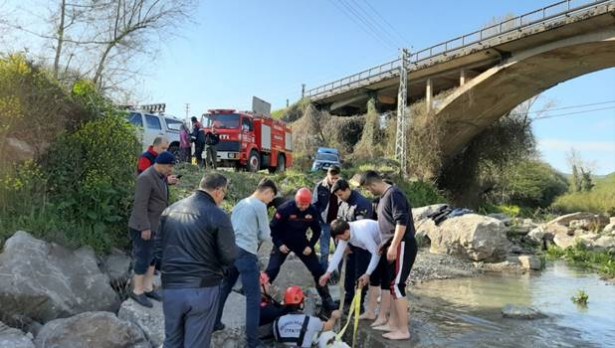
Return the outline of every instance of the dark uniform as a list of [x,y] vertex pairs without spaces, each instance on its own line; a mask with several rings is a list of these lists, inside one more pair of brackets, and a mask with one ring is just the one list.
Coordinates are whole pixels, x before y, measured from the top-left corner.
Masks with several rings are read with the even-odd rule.
[[[352,253],[347,256],[346,270],[344,283],[345,293],[345,303],[350,304],[355,294],[355,287],[357,279],[366,272],[368,266],[371,259],[371,255],[369,251],[349,245],[348,246]],[[337,216],[338,219],[343,219],[348,222],[371,218],[373,215],[372,203],[357,191],[352,190],[351,194],[347,201],[340,204]],[[367,288],[363,288],[362,303],[365,298]]]
[[[271,282],[273,282],[279,273],[281,266],[289,255],[282,253],[279,249],[281,245],[286,245],[304,264],[308,269],[314,278],[317,290],[319,294],[322,298],[324,307],[331,307],[333,304],[327,287],[320,287],[318,284],[319,279],[325,272],[320,264],[314,248],[316,243],[319,239],[321,233],[320,222],[318,216],[318,212],[312,205],[304,211],[299,210],[294,200],[282,204],[277,210],[275,215],[270,224],[271,234],[274,246],[272,250],[266,272]],[[313,252],[307,256],[303,254],[304,249],[309,246]],[[307,238],[307,231],[309,227],[312,231],[312,235],[310,239]]]

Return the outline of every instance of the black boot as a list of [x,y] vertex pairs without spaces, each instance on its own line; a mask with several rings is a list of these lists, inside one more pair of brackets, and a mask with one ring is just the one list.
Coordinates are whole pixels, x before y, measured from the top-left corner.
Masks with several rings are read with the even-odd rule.
[[339,308],[339,303],[333,300],[329,292],[329,290],[327,286],[323,287],[317,287],[317,291],[321,298],[322,302],[322,307],[324,310],[329,312],[335,310]]

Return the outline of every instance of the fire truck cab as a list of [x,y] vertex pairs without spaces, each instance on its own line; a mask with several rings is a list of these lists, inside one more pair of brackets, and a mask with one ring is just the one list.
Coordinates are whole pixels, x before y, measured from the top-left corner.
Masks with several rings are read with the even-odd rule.
[[275,120],[270,117],[258,115],[250,112],[243,112],[232,109],[214,109],[203,115],[201,121],[205,133],[216,131],[220,138],[220,142],[216,145],[217,155],[217,164],[221,167],[232,167],[238,169],[245,169],[251,172],[267,169],[271,172],[282,172],[292,165],[292,134],[290,129],[284,122]]

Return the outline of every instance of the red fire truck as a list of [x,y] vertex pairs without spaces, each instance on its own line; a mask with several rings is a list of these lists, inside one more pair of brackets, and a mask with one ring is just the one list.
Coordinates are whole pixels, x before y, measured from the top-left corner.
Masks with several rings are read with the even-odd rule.
[[222,167],[232,167],[238,169],[246,169],[252,173],[262,169],[267,169],[271,172],[282,172],[292,165],[292,133],[290,129],[284,122],[275,120],[268,116],[263,116],[248,112],[242,112],[231,109],[214,109],[203,115],[201,120],[205,133],[210,132],[214,127],[220,138],[220,142],[216,147],[218,165]]

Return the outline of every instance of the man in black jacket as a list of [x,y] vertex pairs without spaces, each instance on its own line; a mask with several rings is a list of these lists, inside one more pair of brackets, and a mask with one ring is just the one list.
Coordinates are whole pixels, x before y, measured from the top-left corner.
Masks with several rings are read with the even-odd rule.
[[165,320],[165,348],[186,347],[209,347],[219,301],[219,292],[225,269],[232,265],[236,256],[235,237],[231,222],[227,214],[217,206],[222,203],[227,192],[227,179],[219,173],[212,173],[204,176],[197,191],[192,195],[174,204],[164,211],[161,220],[161,235],[162,263],[161,276],[163,292],[163,309]]
[[[318,281],[325,271],[319,263],[314,251],[316,242],[321,234],[320,225],[316,210],[312,204],[312,194],[308,188],[300,188],[295,196],[295,200],[286,202],[279,207],[270,225],[272,241],[274,245],[272,249],[266,273],[271,282],[275,280],[283,263],[292,251],[308,269],[314,278],[317,290],[322,299],[324,310],[331,311],[337,307],[331,297],[327,286],[319,286]],[[308,240],[307,233],[308,228],[312,230],[312,236]]]
[[337,218],[338,207],[339,205],[338,198],[332,191],[332,187],[340,178],[341,171],[339,167],[334,165],[328,169],[326,177],[315,186],[313,196],[313,204],[320,214],[322,235],[320,237],[320,262],[324,270],[328,267],[328,260],[330,249],[330,242],[331,238],[330,227],[330,223]]
[[202,125],[194,115],[191,119],[193,128],[191,134],[191,142],[194,142],[195,146],[195,156],[197,163],[200,168],[203,168],[204,164],[202,155],[205,145],[205,134]]

